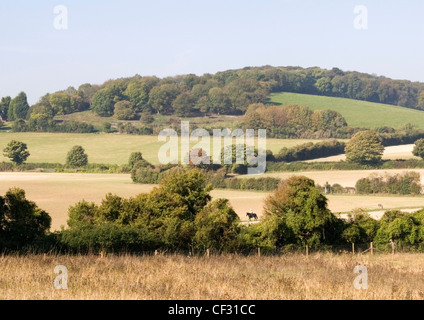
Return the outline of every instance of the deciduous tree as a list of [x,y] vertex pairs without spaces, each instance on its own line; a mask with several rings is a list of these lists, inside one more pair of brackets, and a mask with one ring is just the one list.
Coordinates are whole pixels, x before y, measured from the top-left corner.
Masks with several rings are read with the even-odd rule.
[[88,157],[83,147],[78,145],[75,145],[68,153],[66,159],[66,165],[76,168],[76,167],[80,167],[84,166],[88,164]]
[[314,181],[304,176],[293,176],[281,182],[276,190],[265,200],[265,213],[268,218],[274,216],[281,217],[280,223],[284,223],[290,231],[285,234],[290,235],[294,238],[286,240],[301,245],[315,246],[328,240],[332,235],[332,231],[337,221],[336,217],[330,211],[327,206],[327,199],[319,190],[315,185]]
[[421,158],[424,159],[424,139],[420,139],[416,141],[415,144],[413,151],[413,155]]
[[346,159],[350,162],[365,164],[375,164],[381,161],[384,150],[384,146],[382,145],[381,140],[377,133],[370,131],[361,131],[354,135],[350,141],[346,145],[345,151],[346,153]]
[[18,165],[19,165],[25,162],[30,155],[30,154],[27,149],[27,145],[24,143],[19,141],[13,140],[11,140],[3,151],[4,152],[4,156],[7,157],[13,162]]
[[24,92],[20,92],[15,98],[10,101],[8,112],[8,121],[12,121],[20,119],[26,119],[27,114],[29,109],[29,107],[26,94]]

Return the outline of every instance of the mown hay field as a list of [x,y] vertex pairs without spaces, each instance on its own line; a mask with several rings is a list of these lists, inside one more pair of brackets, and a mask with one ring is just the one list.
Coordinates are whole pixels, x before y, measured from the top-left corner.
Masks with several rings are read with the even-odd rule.
[[[420,300],[424,298],[424,254],[356,254],[345,254],[315,253],[308,256],[299,253],[277,256],[253,256],[227,255],[206,257],[177,255],[139,256],[100,256],[92,255],[84,256],[28,255],[24,256],[4,255],[0,257],[0,298],[8,300],[47,300],[51,299],[58,300],[96,300],[100,299],[111,300],[128,299],[153,300],[312,300],[400,300],[413,299]],[[57,265],[64,265],[68,271],[67,290],[57,290],[54,286],[54,280],[58,275],[53,272]],[[356,289],[353,281],[359,275],[354,273],[355,266],[366,266],[368,276],[367,289]]]
[[[419,157],[415,157],[412,153],[413,149],[415,145],[413,143],[408,145],[392,146],[385,148],[382,158],[384,160],[396,160],[400,159],[404,160],[409,159],[420,159]],[[331,157],[321,158],[310,160],[304,162],[337,162],[342,160],[346,160],[346,156],[344,153],[340,155],[332,156]]]
[[318,184],[322,186],[327,182],[331,185],[337,183],[345,187],[355,187],[356,183],[359,179],[365,178],[373,174],[383,175],[388,174],[390,175],[401,174],[405,172],[416,172],[420,173],[421,177],[421,182],[424,183],[424,169],[376,169],[374,170],[342,170],[320,171],[313,171],[291,172],[271,172],[261,175],[261,177],[273,177],[283,179],[285,179],[293,175],[303,175],[308,177],[314,180]]

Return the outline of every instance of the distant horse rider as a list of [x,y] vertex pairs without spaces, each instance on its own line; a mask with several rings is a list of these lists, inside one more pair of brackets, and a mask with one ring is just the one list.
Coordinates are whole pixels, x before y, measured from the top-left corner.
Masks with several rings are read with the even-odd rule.
[[253,219],[258,220],[258,217],[256,213],[254,213],[252,209],[250,209],[250,213],[246,213],[246,216],[248,216],[249,220]]

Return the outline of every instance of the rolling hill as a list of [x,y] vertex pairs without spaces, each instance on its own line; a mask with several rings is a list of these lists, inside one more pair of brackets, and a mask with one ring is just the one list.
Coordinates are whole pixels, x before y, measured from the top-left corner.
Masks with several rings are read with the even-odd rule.
[[308,107],[314,110],[320,110],[329,109],[337,111],[344,116],[349,126],[358,127],[378,127],[389,126],[397,129],[402,127],[404,124],[409,123],[413,124],[420,128],[424,129],[424,111],[390,105],[350,99],[303,94],[289,93],[288,92],[271,94],[269,104],[284,105],[300,105]]

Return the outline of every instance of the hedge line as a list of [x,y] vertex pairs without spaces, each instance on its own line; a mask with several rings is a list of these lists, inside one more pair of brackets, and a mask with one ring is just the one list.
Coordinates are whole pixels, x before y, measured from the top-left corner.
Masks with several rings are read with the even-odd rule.
[[345,143],[335,140],[330,140],[317,143],[312,143],[312,142],[300,145],[290,148],[283,148],[275,157],[275,162],[288,162],[301,161],[332,156],[336,155],[343,154],[345,149]]

